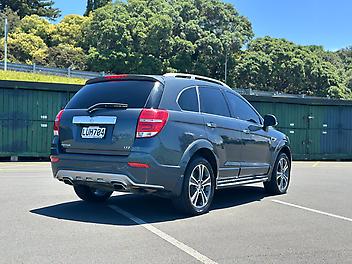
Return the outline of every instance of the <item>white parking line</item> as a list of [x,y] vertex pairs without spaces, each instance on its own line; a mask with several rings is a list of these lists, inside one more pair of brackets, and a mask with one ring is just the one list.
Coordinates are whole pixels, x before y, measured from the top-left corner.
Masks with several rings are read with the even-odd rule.
[[320,161],[315,162],[312,166],[313,167],[317,167],[320,163]]
[[350,218],[329,213],[318,210],[305,207],[289,203],[277,200],[272,200],[272,202],[273,202],[289,206],[301,209],[312,212],[336,218],[347,221],[352,222],[352,219]]
[[153,233],[169,243],[175,246],[181,250],[188,254],[202,263],[207,264],[216,264],[218,263],[214,261],[203,255],[194,249],[186,245],[174,238],[160,230],[152,225],[147,223],[141,219],[133,215],[117,206],[113,205],[109,205],[110,208],[116,212],[128,218],[139,225],[140,225],[149,231]]

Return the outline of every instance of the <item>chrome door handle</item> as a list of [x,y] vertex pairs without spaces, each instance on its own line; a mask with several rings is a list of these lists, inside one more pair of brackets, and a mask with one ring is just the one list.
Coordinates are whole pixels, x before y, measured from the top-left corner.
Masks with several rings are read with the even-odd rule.
[[247,133],[245,134],[250,134],[250,130],[249,129],[245,129],[241,132]]
[[210,128],[215,128],[218,126],[216,124],[212,122],[208,122],[207,124],[206,122],[206,126]]

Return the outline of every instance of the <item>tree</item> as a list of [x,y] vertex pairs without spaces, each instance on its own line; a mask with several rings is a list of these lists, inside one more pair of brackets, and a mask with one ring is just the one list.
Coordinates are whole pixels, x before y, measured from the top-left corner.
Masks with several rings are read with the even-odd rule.
[[32,63],[44,64],[46,60],[47,56],[48,48],[44,42],[41,38],[33,34],[21,33],[14,33],[9,35],[8,44],[9,52],[9,56],[10,54],[9,60],[13,62],[18,62],[31,64]]
[[0,11],[7,9],[5,8],[10,8],[11,10],[15,12],[22,18],[26,16],[35,14],[41,17],[45,17],[51,19],[55,19],[59,17],[60,15],[60,11],[58,8],[54,8],[53,5],[54,5],[54,1],[50,0],[1,0],[0,5]]
[[168,71],[178,71],[198,73],[222,79],[226,52],[231,59],[233,53],[237,53],[249,41],[253,34],[249,20],[239,15],[232,5],[226,4],[218,0],[176,0],[163,1],[131,0],[127,2],[120,2],[100,8],[93,13],[91,22],[85,31],[85,44],[89,52],[88,64],[91,69],[118,72],[161,73]]
[[67,15],[56,25],[52,33],[52,37],[53,45],[65,44],[70,45],[77,46],[82,43],[83,33],[83,28],[87,22],[88,24],[89,18],[83,16],[77,15]]
[[50,46],[52,41],[52,35],[55,28],[55,26],[47,21],[46,19],[42,18],[37,15],[30,15],[32,16],[27,16],[22,19],[19,24],[15,31],[18,33],[23,33],[32,34],[41,38],[46,44],[46,45]]
[[266,37],[254,40],[249,45],[248,49],[242,52],[241,56],[237,58],[235,66],[231,73],[234,77],[236,86],[265,90],[289,93],[300,93],[318,96],[328,96],[342,98],[348,97],[351,93],[346,87],[343,77],[344,76],[334,64],[329,61],[323,49],[316,47],[306,47],[297,45],[284,39],[278,39]]
[[[174,41],[181,41],[181,44],[188,43],[186,53],[179,49],[173,49],[170,66],[177,70],[196,73],[205,75],[220,79],[224,78],[224,64],[227,56],[230,59],[229,64],[231,64],[233,55],[239,52],[242,47],[252,38],[253,34],[250,22],[245,17],[241,16],[231,4],[227,4],[220,1],[212,0],[201,1],[197,0],[190,1],[186,0],[174,0],[170,2],[176,9],[174,18],[175,24],[173,35],[178,37]],[[180,57],[191,59],[191,65],[183,63],[183,67],[179,68]],[[191,45],[193,49],[193,53],[189,53]],[[178,48],[178,42],[174,45]],[[178,61],[178,65],[174,63]]]
[[110,3],[112,3],[112,0],[87,0],[87,5],[86,10],[84,14],[84,16],[87,16],[93,11]]
[[4,34],[4,21],[6,17],[8,20],[8,27],[9,33],[12,33],[18,25],[20,23],[20,19],[16,12],[15,12],[8,8],[4,8],[6,9],[0,11],[0,35],[3,36]]
[[48,65],[54,67],[65,68],[69,68],[79,70],[85,70],[86,66],[86,56],[82,48],[73,46],[68,44],[60,44],[57,46],[49,48],[48,53]]

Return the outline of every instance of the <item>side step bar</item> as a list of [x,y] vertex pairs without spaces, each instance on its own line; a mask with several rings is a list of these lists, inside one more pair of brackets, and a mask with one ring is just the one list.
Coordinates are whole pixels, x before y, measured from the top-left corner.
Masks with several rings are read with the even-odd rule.
[[216,188],[218,189],[230,187],[237,186],[241,185],[258,183],[267,181],[268,179],[267,175],[266,177],[259,178],[243,179],[237,178],[227,179],[217,180],[217,183]]

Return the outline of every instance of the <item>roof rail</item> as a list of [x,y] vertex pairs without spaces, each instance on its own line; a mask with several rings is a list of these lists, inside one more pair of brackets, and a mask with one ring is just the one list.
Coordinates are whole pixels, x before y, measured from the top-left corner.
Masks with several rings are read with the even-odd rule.
[[208,77],[191,74],[181,73],[167,73],[162,76],[166,76],[178,78],[186,78],[194,80],[199,80],[206,81],[218,84],[219,85],[224,86],[230,88],[228,85],[218,80],[211,78]]

